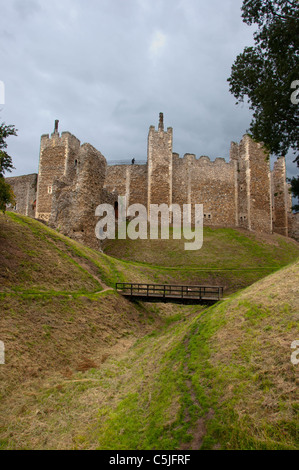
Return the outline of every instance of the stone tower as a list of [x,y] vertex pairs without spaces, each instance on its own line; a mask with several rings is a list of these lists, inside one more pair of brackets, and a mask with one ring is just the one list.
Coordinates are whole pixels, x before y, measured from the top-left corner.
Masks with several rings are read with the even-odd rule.
[[54,132],[52,133],[50,139],[48,134],[42,135],[41,139],[39,168],[37,190],[37,195],[36,218],[47,221],[49,220],[51,214],[53,187],[54,180],[66,176],[71,176],[75,171],[76,163],[76,159],[80,146],[80,141],[68,132],[63,132],[60,137],[58,130],[58,122],[56,119]]
[[70,172],[71,166],[69,164],[69,170],[67,175],[54,180],[53,187],[52,209],[49,224],[64,234],[95,249],[99,249],[100,244],[98,239],[95,236],[95,228],[97,220],[95,216],[95,211],[97,206],[102,203],[102,191],[105,178],[107,162],[104,156],[90,144],[85,143],[80,147],[72,166],[76,172]]
[[255,142],[249,135],[245,135],[239,145],[233,142],[231,145],[230,159],[235,162],[235,183],[236,213],[236,225],[251,230],[272,233],[272,216],[271,193],[271,178],[269,156],[262,144]]
[[286,165],[284,157],[279,157],[275,163],[274,161],[274,166],[272,176],[273,205],[273,222],[274,232],[278,233],[282,235],[288,236],[288,213],[290,204],[288,188],[286,180]]
[[172,174],[173,164],[172,160],[173,156],[172,150],[173,142],[173,135],[172,128],[168,127],[166,133],[164,130],[163,113],[160,113],[160,116],[158,130],[156,131],[154,126],[150,126],[148,138],[148,211],[151,204],[160,204],[164,203],[170,206],[172,203]]

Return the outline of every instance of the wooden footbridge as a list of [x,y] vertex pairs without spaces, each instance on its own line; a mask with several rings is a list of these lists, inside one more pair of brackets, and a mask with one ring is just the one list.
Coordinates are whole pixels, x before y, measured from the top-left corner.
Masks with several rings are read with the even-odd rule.
[[169,302],[182,303],[205,304],[209,304],[214,303],[222,299],[223,295],[223,287],[215,286],[180,285],[145,284],[133,283],[116,283],[116,290],[122,295],[131,299],[140,300],[150,302]]

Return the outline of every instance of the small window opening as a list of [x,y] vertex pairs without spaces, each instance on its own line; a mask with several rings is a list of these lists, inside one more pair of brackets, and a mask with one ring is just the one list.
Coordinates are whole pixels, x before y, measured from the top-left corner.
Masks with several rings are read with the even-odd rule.
[[118,219],[118,201],[115,201],[114,204],[115,218]]

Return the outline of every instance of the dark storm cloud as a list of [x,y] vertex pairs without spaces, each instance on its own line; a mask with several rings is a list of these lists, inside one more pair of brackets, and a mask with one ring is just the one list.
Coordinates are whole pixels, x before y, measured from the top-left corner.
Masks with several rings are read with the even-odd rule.
[[[209,155],[212,159],[218,156],[228,157],[230,140],[239,141],[251,122],[247,105],[235,107],[235,100],[229,93],[227,79],[230,74],[230,68],[237,54],[252,43],[252,29],[242,23],[240,14],[241,0],[139,0],[48,0],[16,0],[8,2],[0,0],[1,8],[0,27],[0,79],[6,84],[6,103],[0,114],[1,120],[15,124],[19,131],[19,137],[9,139],[9,150],[14,159],[17,174],[37,172],[40,134],[53,132],[54,119],[60,119],[60,131],[69,130],[83,142],[90,142],[109,159],[146,158],[148,126],[157,124],[159,111],[164,111],[165,125],[174,127],[174,150],[182,155],[187,152]],[[296,167],[288,163],[289,173]]]

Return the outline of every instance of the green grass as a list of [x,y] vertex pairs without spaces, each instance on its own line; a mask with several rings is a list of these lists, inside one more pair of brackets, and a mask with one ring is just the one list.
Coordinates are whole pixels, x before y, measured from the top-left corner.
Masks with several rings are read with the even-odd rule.
[[109,240],[104,243],[105,253],[130,262],[134,261],[139,264],[149,264],[156,267],[190,268],[216,270],[242,270],[274,268],[278,268],[289,263],[295,258],[299,256],[298,244],[277,235],[269,237],[254,234],[250,232],[227,228],[214,228],[204,227],[203,244],[202,249],[192,251],[184,250],[184,240]]
[[[183,247],[183,241],[178,240],[170,241],[125,240],[111,241],[106,246],[106,251],[121,255],[123,259],[117,259],[88,248],[60,234],[35,220],[11,213],[7,213],[7,222],[0,231],[5,249],[3,256],[7,269],[2,273],[2,290],[29,290],[34,285],[35,290],[79,291],[94,292],[101,290],[101,283],[114,288],[116,282],[131,282],[179,284],[222,285],[227,293],[234,292],[249,285],[294,260],[299,254],[298,244],[275,235],[270,240],[258,239],[250,232],[243,233],[232,229],[217,229],[205,228],[203,248],[195,252],[185,251]],[[15,254],[14,245],[19,248]],[[146,257],[147,261],[142,261],[141,257]]]
[[[172,318],[156,331],[140,338],[125,356],[109,360],[101,368],[74,375],[70,380],[52,379],[34,391],[34,397],[25,398],[26,407],[20,402],[21,424],[14,423],[15,431],[9,438],[6,428],[0,434],[7,448],[21,447],[32,448],[31,438],[36,448],[43,448],[45,432],[48,437],[47,448],[128,450],[133,449],[177,450],[182,449],[298,449],[298,407],[296,397],[296,370],[290,359],[290,344],[298,335],[298,292],[299,264],[297,263],[270,276],[239,293],[193,316]],[[27,437],[26,419],[36,421],[34,435]],[[268,294],[278,285],[275,300]],[[36,418],[36,408],[41,411]]]
[[[298,264],[271,278],[282,283],[284,289],[289,276],[292,284],[283,295],[291,301],[287,305],[280,302],[274,306],[267,302],[267,284],[262,282],[257,294],[249,289],[225,302],[210,308],[186,326],[179,326],[172,333],[172,340],[164,354],[155,350],[155,343],[151,342],[151,348],[154,352],[151,359],[150,371],[154,369],[149,380],[137,389],[138,394],[126,396],[113,410],[101,409],[98,425],[98,447],[102,449],[176,449],[192,440],[198,418],[207,416],[210,410],[214,410],[214,417],[206,422],[206,432],[201,444],[201,449],[210,449],[216,446],[225,449],[298,449],[298,406],[296,410],[296,370],[289,360],[291,339],[298,336],[298,294],[290,294],[298,281]],[[192,383],[194,396],[190,398],[190,389],[185,385],[188,378]],[[294,321],[290,332],[288,321],[297,318],[297,325]],[[267,332],[265,326],[271,326],[271,336]],[[140,369],[134,369],[136,376],[141,373]],[[231,345],[231,337],[237,343]],[[141,354],[136,350],[136,359]],[[149,393],[153,399],[148,400]]]
[[[292,341],[298,338],[298,297],[299,271],[298,262],[280,269],[298,256],[298,245],[279,236],[262,239],[252,234],[229,229],[206,229],[203,253],[186,253],[177,245],[164,249],[162,245],[137,244],[135,253],[128,241],[123,261],[87,248],[61,235],[36,221],[12,213],[0,218],[1,260],[0,324],[1,340],[5,341],[7,362],[0,370],[0,449],[153,449],[157,450],[208,449],[298,449],[298,407],[296,395],[296,368],[290,361]],[[102,290],[118,281],[209,284],[225,285],[228,299],[208,308],[195,306],[130,303],[113,290]]]

